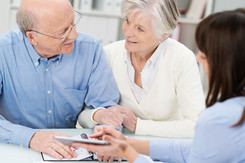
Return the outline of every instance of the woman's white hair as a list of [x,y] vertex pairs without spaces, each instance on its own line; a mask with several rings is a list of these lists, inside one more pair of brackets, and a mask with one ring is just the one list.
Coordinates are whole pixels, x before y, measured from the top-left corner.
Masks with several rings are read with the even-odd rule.
[[155,31],[156,37],[158,38],[162,38],[162,36],[167,35],[167,36],[171,34],[175,28],[178,22],[179,14],[180,16],[176,0],[123,0],[122,4],[121,2],[121,6],[122,16],[125,18],[129,12],[131,16],[135,14],[135,13],[142,12],[152,17],[152,26]]

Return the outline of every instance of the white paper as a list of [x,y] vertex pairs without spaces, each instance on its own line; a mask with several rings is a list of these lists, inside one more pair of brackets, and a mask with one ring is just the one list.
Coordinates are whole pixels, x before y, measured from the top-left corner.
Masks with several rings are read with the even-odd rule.
[[[77,154],[77,158],[67,159],[65,158],[61,160],[82,160],[84,159],[92,156],[93,155],[89,153],[85,148],[81,148],[81,147],[77,149],[76,149],[72,147],[70,148],[75,151]],[[49,161],[54,160],[58,160],[49,155],[44,153],[42,153],[43,155],[44,160],[49,160],[47,161],[51,160]],[[72,138],[80,138],[80,135],[77,135]]]

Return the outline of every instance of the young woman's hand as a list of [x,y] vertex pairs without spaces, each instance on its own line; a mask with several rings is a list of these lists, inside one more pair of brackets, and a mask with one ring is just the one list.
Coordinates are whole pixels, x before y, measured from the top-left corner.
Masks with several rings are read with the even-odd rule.
[[[121,135],[117,133],[121,133],[119,132],[112,128],[113,129],[108,128],[110,129],[103,129],[103,130],[106,134],[105,133],[102,137],[102,140],[108,141],[110,144],[111,145],[99,145],[80,143],[73,143],[73,146],[77,146],[85,148],[89,151],[96,152],[100,155],[106,158],[113,156],[115,157],[126,158],[129,162],[133,162],[139,155],[127,142],[125,137],[121,134]],[[108,161],[108,160],[103,159],[103,161]],[[110,160],[109,158],[109,161],[113,161],[114,160]],[[95,135],[91,136],[94,137],[94,136]]]

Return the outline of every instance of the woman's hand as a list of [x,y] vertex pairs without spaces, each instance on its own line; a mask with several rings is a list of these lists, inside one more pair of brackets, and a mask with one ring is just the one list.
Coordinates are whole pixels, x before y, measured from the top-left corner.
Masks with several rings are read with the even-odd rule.
[[116,109],[100,109],[96,111],[93,116],[94,121],[98,122],[100,124],[110,125],[120,130],[124,119],[123,118],[122,114]]
[[113,107],[109,107],[108,110],[113,109],[115,109],[120,112],[123,117],[123,126],[125,127],[132,132],[135,132],[137,123],[137,118],[132,111],[132,110],[129,109],[125,107],[119,106],[111,106]]
[[[92,135],[91,138],[103,138],[101,139],[107,141],[111,144],[109,145],[97,145],[91,144],[77,143],[73,143],[73,146],[77,146],[85,148],[89,151],[96,152],[100,155],[106,157],[106,158],[112,156],[116,157],[116,156],[121,158],[122,157],[126,157],[129,162],[133,162],[139,155],[127,142],[127,138],[122,135],[124,134],[122,134],[111,127],[107,128],[104,127],[102,132],[100,129],[100,131]],[[108,160],[103,159],[103,161],[107,161]],[[114,160],[110,160],[108,161],[113,161]],[[103,134],[100,133],[104,132],[103,133]]]
[[93,138],[97,139],[102,140],[102,137],[105,135],[109,135],[117,139],[118,139],[126,141],[127,139],[121,132],[117,131],[114,127],[110,126],[109,127],[99,126],[95,126],[94,130],[94,134],[89,136],[91,137],[89,138]]
[[[92,138],[93,138],[101,140],[103,139],[102,137],[107,134],[112,136],[112,137],[126,141],[126,137],[120,132],[118,132],[118,131],[114,129],[115,128],[111,126],[107,127],[100,126],[96,126],[94,129],[94,134],[89,137]],[[97,156],[99,161],[102,161],[107,162],[107,161],[111,162],[115,160],[115,156],[108,156],[102,155],[98,153]],[[117,157],[118,161],[122,161],[122,158],[121,157]]]

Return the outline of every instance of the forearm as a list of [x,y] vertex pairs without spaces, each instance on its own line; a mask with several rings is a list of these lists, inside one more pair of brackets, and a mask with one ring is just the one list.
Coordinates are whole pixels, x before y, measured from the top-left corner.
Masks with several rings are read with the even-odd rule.
[[24,126],[14,124],[6,120],[0,116],[0,141],[7,143],[15,144],[20,145],[21,145],[27,148],[29,147],[29,143],[33,135],[37,130],[36,129],[32,129]]
[[149,154],[150,141],[146,140],[139,140],[131,139],[127,139],[128,145],[129,143],[131,147],[132,146],[138,153],[146,155],[150,155]]
[[186,163],[186,161],[189,156],[190,150],[192,146],[192,139],[156,139],[150,141],[150,157],[154,160],[159,160],[164,162],[181,163]]

